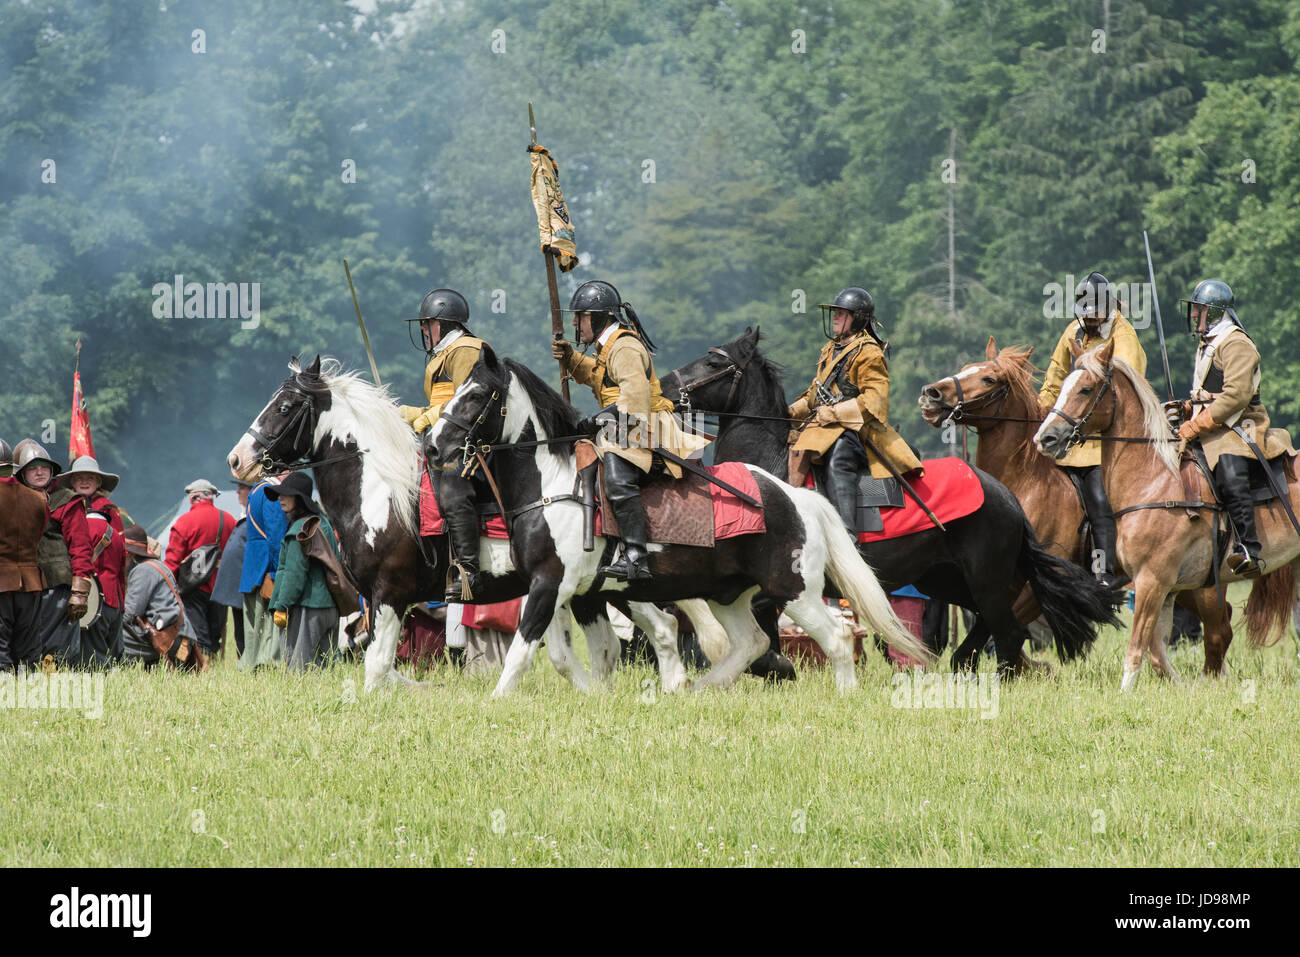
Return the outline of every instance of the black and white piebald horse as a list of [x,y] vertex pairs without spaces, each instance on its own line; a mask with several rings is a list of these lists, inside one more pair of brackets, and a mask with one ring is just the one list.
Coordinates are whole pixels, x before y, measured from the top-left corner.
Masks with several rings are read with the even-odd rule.
[[[911,584],[934,598],[977,611],[977,623],[953,657],[953,669],[973,667],[991,631],[1001,672],[1013,674],[1040,665],[1024,655],[1023,646],[1028,636],[1012,612],[1012,601],[1027,581],[1053,632],[1062,661],[1085,654],[1101,624],[1118,624],[1112,603],[1116,597],[1082,569],[1053,556],[1039,544],[1019,502],[1000,481],[975,468],[984,493],[984,504],[972,514],[946,522],[946,531],[931,528],[902,537],[861,544],[858,548],[889,590]],[[718,438],[714,445],[715,462],[737,461],[760,465],[784,479],[788,476],[787,441],[790,425],[781,368],[761,354],[759,330],[747,330],[744,334],[660,379],[662,391],[683,411],[719,414]]]
[[758,468],[752,469],[765,509],[766,531],[718,541],[713,548],[651,544],[649,561],[653,579],[642,582],[615,582],[598,575],[599,566],[609,561],[616,541],[597,537],[595,551],[583,551],[581,507],[574,499],[578,473],[572,441],[544,441],[574,435],[578,412],[527,368],[514,361],[499,362],[492,349],[484,347],[480,359],[427,434],[425,450],[438,464],[460,463],[477,448],[494,447],[492,469],[506,509],[518,564],[529,583],[524,613],[494,695],[509,693],[531,662],[536,646],[557,607],[580,600],[616,598],[659,603],[703,597],[728,633],[731,649],[694,687],[728,686],[769,646],[750,609],[751,599],[760,594],[784,604],[786,613],[820,644],[833,666],[838,687],[846,689],[856,685],[851,636],[845,620],[832,615],[821,599],[827,575],[856,610],[863,625],[905,654],[925,661],[932,657],[897,618],[873,573],[858,554],[835,509],[814,491],[794,489]]
[[[417,439],[388,392],[354,373],[341,371],[336,360],[318,358],[305,370],[293,359],[288,376],[227,458],[234,477],[254,482],[268,467],[312,467],[323,506],[338,534],[344,566],[372,607],[371,627],[376,639],[366,653],[366,690],[388,682],[415,684],[397,672],[394,663],[404,611],[414,603],[441,598],[448,556],[446,535],[420,540],[418,511],[419,449]],[[660,663],[661,687],[667,693],[688,683],[676,650],[676,621],[655,607],[638,603],[628,607],[633,620],[650,636]],[[485,602],[511,600],[527,593],[530,581],[514,569],[507,541],[480,538],[481,589],[476,597]],[[606,681],[619,658],[619,644],[606,618],[603,601],[577,601],[571,606],[587,637],[594,681]],[[553,622],[549,613],[545,622],[548,650],[555,667],[583,691],[590,685],[586,670],[573,651],[563,615]],[[697,627],[717,630],[717,623],[697,622]]]

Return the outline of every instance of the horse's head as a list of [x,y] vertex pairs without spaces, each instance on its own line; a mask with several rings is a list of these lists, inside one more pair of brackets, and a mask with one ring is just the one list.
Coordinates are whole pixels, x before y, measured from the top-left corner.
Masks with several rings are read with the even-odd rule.
[[331,394],[321,375],[321,360],[319,354],[313,363],[303,370],[295,356],[289,363],[291,375],[280,385],[267,404],[229,454],[227,460],[234,478],[246,481],[254,481],[261,476],[266,466],[291,465],[310,456],[314,443],[314,432],[319,416],[330,406]]
[[683,412],[693,409],[702,412],[725,413],[734,412],[741,380],[748,366],[757,353],[761,335],[759,329],[746,328],[745,333],[728,343],[710,349],[705,356],[669,373],[660,380],[662,394]]
[[425,454],[437,465],[448,465],[460,460],[466,448],[499,442],[502,438],[506,412],[507,374],[491,347],[484,345],[472,370],[443,408],[438,420],[425,434]]
[[1035,444],[1040,453],[1059,460],[1073,447],[1084,441],[1084,435],[1102,433],[1111,426],[1115,413],[1115,393],[1113,382],[1114,341],[1112,340],[1086,354],[1076,343],[1070,343],[1076,359],[1073,368],[1062,385],[1057,401],[1035,436]]
[[1008,414],[1003,410],[1008,398],[1016,387],[1026,382],[1033,371],[1028,361],[1033,349],[1009,348],[998,351],[994,338],[989,336],[985,361],[967,364],[957,373],[924,386],[918,399],[922,417],[936,428],[950,420],[976,426],[982,421],[993,421]]

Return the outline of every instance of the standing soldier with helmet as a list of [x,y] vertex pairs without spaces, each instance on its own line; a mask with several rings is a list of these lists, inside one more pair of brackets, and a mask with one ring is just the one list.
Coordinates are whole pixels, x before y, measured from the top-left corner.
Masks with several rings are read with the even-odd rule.
[[1199,442],[1214,476],[1215,489],[1232,523],[1243,554],[1234,560],[1231,571],[1246,578],[1257,577],[1265,572],[1255,521],[1253,500],[1250,488],[1250,460],[1258,458],[1250,443],[1268,460],[1292,451],[1286,430],[1270,429],[1270,419],[1260,397],[1261,373],[1259,352],[1234,311],[1235,298],[1229,285],[1215,278],[1199,282],[1190,298],[1180,301],[1185,305],[1189,332],[1199,335],[1190,400],[1166,403],[1166,414],[1182,440]]
[[886,479],[922,468],[921,462],[900,435],[888,423],[890,383],[885,343],[877,333],[873,299],[865,288],[854,286],[841,290],[832,304],[821,304],[823,332],[830,341],[822,348],[813,385],[789,406],[789,417],[805,423],[792,433],[789,479],[792,484],[802,485],[810,467],[817,467],[824,477],[823,486],[849,532],[856,538],[858,473],[868,468],[872,477]]
[[[639,488],[664,472],[676,479],[683,475],[682,466],[656,453],[656,447],[685,459],[709,444],[707,438],[683,431],[672,412],[673,403],[662,395],[651,357],[653,347],[630,303],[624,302],[614,285],[594,279],[577,287],[567,311],[574,314],[575,336],[581,345],[598,345],[596,357],[580,355],[566,339],[553,340],[552,353],[575,380],[593,389],[600,410],[577,428],[597,435],[596,447],[604,465],[604,489],[624,544],[621,560],[600,568],[600,573],[620,581],[649,580],[652,576],[648,567],[647,526]],[[602,426],[613,418],[622,419],[616,432]]]
[[40,657],[52,656],[55,661],[74,664],[79,660],[81,648],[79,621],[86,614],[94,567],[93,551],[88,524],[86,499],[70,489],[56,486],[53,480],[62,470],[45,449],[32,439],[23,439],[13,450],[15,476],[25,485],[45,495],[51,517],[38,547],[39,564],[45,580],[37,623]]
[[[442,409],[473,368],[485,343],[468,329],[469,307],[465,298],[453,289],[439,288],[428,293],[422,302],[418,317],[408,320],[408,336],[415,345],[411,323],[419,323],[422,349],[428,358],[424,378],[424,390],[427,406],[401,406],[401,414],[417,433],[422,433],[437,421]],[[431,483],[450,541],[452,560],[452,576],[447,585],[446,600],[456,602],[473,598],[479,572],[479,522],[476,497],[472,482],[453,470],[430,472]]]
[[0,672],[12,671],[16,665],[33,666],[40,656],[40,636],[37,628],[41,597],[45,583],[38,557],[38,550],[49,515],[46,497],[11,477],[12,458],[9,446],[0,439]]
[[[1056,402],[1063,384],[1073,367],[1075,347],[1085,352],[1112,340],[1115,344],[1114,355],[1128,364],[1140,375],[1145,376],[1147,360],[1134,329],[1123,313],[1123,305],[1104,276],[1095,271],[1080,281],[1075,290],[1075,322],[1064,330],[1052,355],[1038,399],[1041,414],[1048,415]],[[1112,508],[1104,489],[1101,471],[1101,441],[1093,439],[1077,445],[1055,463],[1070,477],[1082,500],[1091,530],[1093,545],[1098,554],[1092,565],[1095,576],[1108,587],[1128,581],[1119,569],[1116,550],[1117,532]]]

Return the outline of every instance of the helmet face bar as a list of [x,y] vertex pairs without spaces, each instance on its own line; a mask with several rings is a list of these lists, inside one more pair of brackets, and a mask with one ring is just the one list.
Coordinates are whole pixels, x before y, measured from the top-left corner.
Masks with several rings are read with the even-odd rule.
[[1192,316],[1193,305],[1206,305],[1207,309],[1207,329],[1215,324],[1226,312],[1236,322],[1236,316],[1234,311],[1235,297],[1227,282],[1212,278],[1200,281],[1189,298],[1180,300],[1180,305],[1184,308],[1188,332],[1193,334],[1197,333],[1196,324]]
[[[428,293],[422,301],[418,317],[405,320],[408,324],[408,339],[418,348],[431,353],[438,342],[428,342],[424,332],[423,323],[437,321],[441,324],[442,336],[446,335],[452,325],[466,330],[469,317],[469,306],[467,301],[459,292],[446,288],[438,288]],[[412,323],[419,323],[421,328],[422,343],[415,343]]]
[[1091,317],[1104,321],[1110,317],[1117,303],[1109,283],[1105,276],[1095,270],[1078,283],[1075,290],[1074,315],[1081,321]]
[[826,339],[836,339],[833,329],[833,320],[834,310],[841,309],[848,311],[854,316],[850,331],[855,333],[867,327],[874,337],[879,339],[874,330],[874,302],[869,292],[864,287],[850,286],[841,290],[831,304],[820,304],[823,328]]

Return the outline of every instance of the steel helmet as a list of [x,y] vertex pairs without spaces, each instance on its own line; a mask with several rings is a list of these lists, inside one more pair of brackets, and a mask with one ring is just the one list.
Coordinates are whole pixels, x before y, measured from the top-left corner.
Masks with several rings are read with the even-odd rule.
[[1190,298],[1180,300],[1180,305],[1184,308],[1189,333],[1195,333],[1196,329],[1191,314],[1193,305],[1200,304],[1208,306],[1207,319],[1207,328],[1215,323],[1226,313],[1239,324],[1234,310],[1235,300],[1234,294],[1227,283],[1218,279],[1206,279],[1199,282]]
[[444,337],[450,330],[449,324],[466,331],[469,318],[469,306],[464,296],[454,290],[446,288],[439,288],[431,291],[423,298],[417,318],[406,320],[408,324],[408,337],[413,344],[429,353],[438,343],[422,345],[414,343],[414,331],[410,323],[421,323],[432,320],[438,320]]

